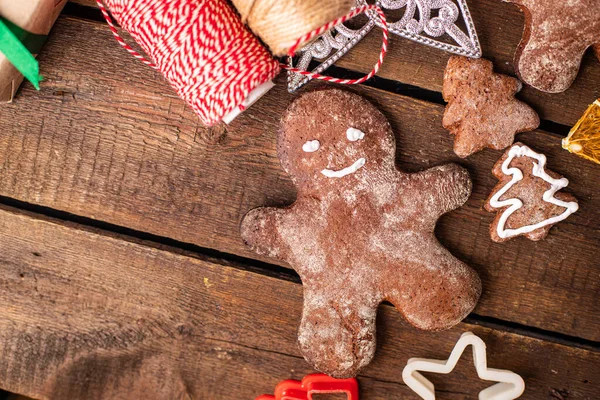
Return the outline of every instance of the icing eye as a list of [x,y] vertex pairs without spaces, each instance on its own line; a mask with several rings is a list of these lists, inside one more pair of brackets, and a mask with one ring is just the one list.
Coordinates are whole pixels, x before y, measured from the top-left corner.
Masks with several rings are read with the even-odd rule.
[[312,141],[307,141],[307,142],[303,144],[302,149],[305,152],[309,153],[317,151],[320,147],[320,142],[317,140],[310,140]]
[[365,135],[365,133],[355,128],[350,128],[349,127],[346,133],[347,139],[350,141],[357,141],[363,139]]

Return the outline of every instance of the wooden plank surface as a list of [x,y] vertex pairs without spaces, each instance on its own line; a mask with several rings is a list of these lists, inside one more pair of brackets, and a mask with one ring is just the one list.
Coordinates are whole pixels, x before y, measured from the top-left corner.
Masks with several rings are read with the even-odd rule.
[[[259,394],[271,391],[279,380],[290,377],[298,378],[311,371],[296,349],[296,332],[302,305],[302,289],[298,284],[159,249],[70,225],[65,225],[2,208],[0,212],[0,308],[4,311],[0,323],[0,387],[39,399],[141,398],[153,399],[224,398],[250,399]],[[472,330],[487,342],[489,366],[514,370],[523,376],[528,387],[523,399],[553,399],[553,393],[562,393],[565,399],[593,399],[600,390],[597,368],[600,362],[600,353],[466,324],[441,333],[422,333],[404,323],[399,313],[389,306],[381,306],[378,321],[378,351],[374,361],[359,378],[363,399],[417,399],[402,382],[401,371],[410,356],[446,358],[462,331]],[[486,385],[478,380],[468,355],[456,371],[447,376],[430,376],[439,390],[439,399],[468,399]]]
[[[14,104],[0,108],[0,119],[4,132],[0,139],[0,195],[192,244],[250,258],[257,258],[239,239],[238,222],[249,209],[262,205],[281,205],[293,202],[296,190],[279,166],[275,149],[275,136],[279,119],[291,97],[281,84],[230,125],[206,129],[156,73],[136,62],[118,46],[102,24],[61,17],[40,59],[46,80],[40,93],[25,85]],[[520,135],[520,140],[548,155],[550,168],[571,179],[570,191],[580,199],[581,211],[555,227],[545,241],[534,243],[521,238],[499,245],[489,240],[488,227],[494,216],[482,210],[483,202],[496,182],[489,171],[501,153],[489,149],[460,162],[469,169],[474,181],[474,192],[466,206],[443,217],[437,229],[438,237],[454,254],[477,269],[484,281],[484,293],[476,313],[593,340],[600,340],[599,303],[600,282],[597,255],[600,233],[597,227],[600,205],[597,193],[599,167],[560,149],[560,137],[539,131]],[[361,86],[358,91],[377,104],[390,120],[397,136],[400,166],[408,171],[414,171],[458,159],[452,154],[452,137],[441,128],[441,106]]]
[[[524,16],[517,6],[501,0],[469,0],[468,5],[478,34],[484,57],[493,60],[496,71],[515,76],[513,61],[515,51],[521,39],[524,26]],[[564,93],[556,94],[544,93],[525,85],[519,97],[536,109],[541,118],[561,124],[571,126],[579,119],[589,104],[600,97],[600,63],[591,48],[584,57],[580,73],[571,88]],[[444,68],[451,54],[425,46],[391,34],[389,48],[385,62],[378,74],[381,77],[441,93]],[[368,72],[377,59],[381,40],[380,30],[374,30],[349,53],[335,64],[354,71]],[[90,7],[97,7],[96,0],[70,0],[71,2]]]

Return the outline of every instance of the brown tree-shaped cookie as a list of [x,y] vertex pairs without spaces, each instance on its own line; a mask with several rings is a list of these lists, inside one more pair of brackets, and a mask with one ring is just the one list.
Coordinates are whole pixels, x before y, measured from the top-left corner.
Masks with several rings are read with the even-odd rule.
[[470,195],[471,183],[467,171],[456,165],[449,164],[410,174],[396,170],[394,136],[386,119],[378,110],[360,96],[340,90],[327,90],[304,94],[291,104],[283,119],[277,142],[278,154],[282,165],[298,189],[297,201],[287,208],[259,208],[247,213],[240,228],[244,241],[260,254],[285,260],[299,273],[304,286],[304,306],[298,341],[303,355],[316,369],[336,377],[351,377],[372,360],[375,350],[375,324],[377,307],[384,299],[393,303],[410,323],[421,329],[434,331],[448,328],[458,323],[474,308],[480,294],[480,280],[473,270],[453,256],[439,243],[434,234],[435,223],[441,215],[462,205]]
[[485,205],[486,211],[497,212],[496,217],[490,228],[491,239],[497,242],[502,242],[521,235],[535,241],[545,238],[553,225],[563,220],[578,209],[578,202],[572,195],[559,191],[568,185],[568,180],[555,172],[546,169],[546,158],[543,154],[537,153],[521,143],[515,143],[497,162],[492,171],[499,182],[490,195]]
[[514,3],[525,13],[525,27],[522,40],[515,54],[515,68],[521,80],[539,90],[554,93],[561,92],[569,88],[576,77],[584,54],[587,48],[595,44],[600,44],[600,4],[598,0],[502,0]]
[[500,150],[512,145],[516,133],[534,130],[539,126],[539,118],[536,112],[526,104],[514,98],[515,94],[521,89],[521,84],[517,79],[493,72],[493,66],[490,61],[483,59],[474,59],[458,56],[454,56],[449,59],[444,75],[443,96],[448,103],[443,118],[443,126],[455,135],[454,152],[460,157],[464,158],[487,147]]

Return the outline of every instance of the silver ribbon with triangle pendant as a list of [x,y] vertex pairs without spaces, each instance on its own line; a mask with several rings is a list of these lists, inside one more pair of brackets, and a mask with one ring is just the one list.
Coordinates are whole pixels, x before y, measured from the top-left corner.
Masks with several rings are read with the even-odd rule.
[[[399,11],[403,16],[395,22],[388,22],[389,32],[426,45],[453,53],[473,58],[481,58],[481,49],[475,28],[467,5],[465,0],[378,0],[376,4],[380,6],[384,11]],[[380,22],[375,11],[367,12],[368,21],[361,28],[353,29],[341,24],[333,28],[305,47],[300,52],[297,68],[306,70],[313,59],[322,61],[312,72],[320,74],[337,61],[369,33]],[[293,92],[310,81],[310,77],[288,71],[288,91]],[[356,0],[356,7],[366,5],[366,0]],[[457,25],[460,17],[466,28],[466,32]],[[292,58],[288,61],[292,65]]]

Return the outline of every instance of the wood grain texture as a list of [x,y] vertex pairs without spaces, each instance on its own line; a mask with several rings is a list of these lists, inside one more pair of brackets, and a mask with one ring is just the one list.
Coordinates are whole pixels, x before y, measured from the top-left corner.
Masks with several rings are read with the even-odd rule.
[[[0,195],[249,258],[257,257],[243,245],[239,235],[239,222],[248,210],[263,205],[283,205],[293,202],[296,190],[280,168],[275,149],[275,136],[279,119],[291,97],[280,84],[229,126],[202,127],[195,116],[156,73],[138,63],[122,50],[102,25],[70,18],[61,18],[40,58],[45,81],[39,93],[25,85],[13,104],[0,108],[3,133],[0,137]],[[599,167],[560,149],[560,138],[540,131],[518,135],[518,139],[548,156],[550,168],[571,179],[570,191],[580,200],[580,211],[554,228],[546,240],[535,243],[519,238],[502,245],[491,242],[488,229],[494,215],[482,210],[482,205],[496,182],[490,171],[502,152],[486,150],[460,162],[452,151],[452,137],[440,127],[443,107],[364,87],[354,89],[375,103],[389,117],[398,142],[398,160],[404,170],[413,171],[456,160],[468,169],[474,181],[473,195],[464,207],[443,217],[437,227],[438,238],[458,257],[476,269],[483,279],[484,291],[476,313],[593,340],[600,340],[599,302],[600,284],[597,251],[600,242],[598,182]]]
[[[479,38],[484,57],[492,61],[497,72],[515,76],[513,61],[515,51],[520,41],[524,26],[524,16],[517,6],[500,0],[470,0],[468,4]],[[531,87],[525,86],[519,97],[530,105],[539,113],[541,118],[561,124],[571,126],[579,119],[589,104],[600,97],[600,63],[590,48],[583,60],[579,75],[572,87],[563,93],[555,94],[543,93]],[[424,46],[392,34],[386,59],[377,76],[441,93],[444,69],[450,54],[443,51]],[[381,34],[379,30],[374,30],[335,65],[356,71],[368,72],[376,61],[381,43]],[[96,0],[69,0],[82,5],[97,7]]]
[[[312,371],[300,356],[296,346],[296,332],[302,305],[302,287],[297,284],[154,248],[72,226],[66,226],[2,208],[0,212],[0,311],[0,387],[38,399],[250,399],[259,394],[272,391],[277,382],[286,378],[299,378]],[[528,389],[523,399],[552,399],[553,390],[568,395],[568,399],[593,399],[600,389],[597,373],[600,353],[560,345],[509,333],[463,324],[447,332],[422,333],[404,323],[399,313],[389,306],[381,306],[378,321],[378,352],[374,361],[359,379],[364,399],[418,398],[402,383],[401,372],[409,356],[446,358],[462,331],[472,330],[487,342],[489,366],[514,370],[524,377]],[[486,385],[478,380],[468,355],[456,371],[447,376],[431,376],[441,399],[467,399]]]

